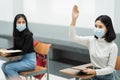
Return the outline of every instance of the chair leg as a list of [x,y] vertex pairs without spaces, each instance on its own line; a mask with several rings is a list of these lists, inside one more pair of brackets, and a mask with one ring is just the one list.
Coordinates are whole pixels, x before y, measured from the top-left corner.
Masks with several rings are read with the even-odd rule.
[[47,55],[47,80],[49,80],[49,58],[50,56],[49,55],[50,51]]
[[32,80],[32,76],[30,76],[30,80]]
[[26,80],[28,80],[28,77],[26,77]]
[[79,78],[75,78],[75,80],[79,80]]
[[49,80],[49,73],[47,73],[47,80]]
[[30,80],[27,78],[31,78],[29,79],[32,80],[32,76],[28,77],[26,77],[26,80]]

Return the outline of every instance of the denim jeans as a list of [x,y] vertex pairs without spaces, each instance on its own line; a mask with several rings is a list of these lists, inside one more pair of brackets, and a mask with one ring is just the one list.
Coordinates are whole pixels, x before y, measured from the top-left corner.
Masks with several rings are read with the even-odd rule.
[[14,78],[15,76],[15,78],[18,77],[19,77],[19,72],[22,71],[33,70],[35,68],[36,64],[36,56],[35,52],[30,52],[32,53],[25,54],[21,59],[16,61],[12,61],[5,63],[2,65],[2,69],[7,79],[8,78]]
[[114,77],[112,72],[111,74],[105,75],[96,76],[88,80],[114,80]]

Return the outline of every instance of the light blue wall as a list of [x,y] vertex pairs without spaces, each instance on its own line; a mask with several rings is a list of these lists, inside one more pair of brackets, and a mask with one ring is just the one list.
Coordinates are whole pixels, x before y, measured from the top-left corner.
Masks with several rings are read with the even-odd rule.
[[[29,25],[30,29],[33,33],[34,35],[34,39],[36,39],[43,42],[50,43],[57,45],[61,45],[66,47],[71,47],[78,48],[87,49],[87,48],[76,43],[71,42],[68,37],[69,25],[68,27],[64,26],[52,25],[44,24],[40,24],[30,23]],[[9,38],[9,40],[7,41],[11,41],[10,43],[8,42],[10,44],[8,45],[7,46],[7,47],[12,46],[11,43],[12,45],[12,32],[13,26],[12,28],[12,23],[8,22],[0,21],[0,29],[1,27],[0,33],[0,37]],[[80,28],[78,26],[76,30],[78,35],[93,35],[93,31],[92,29],[84,28]],[[117,34],[117,39],[114,41],[117,43],[119,50],[120,48],[120,41],[119,43],[120,37],[120,33]],[[1,47],[2,45],[4,48],[7,43],[2,39],[1,43],[0,41]],[[64,47],[60,47],[58,48],[63,48],[64,50]],[[69,48],[65,48],[67,49]],[[4,44],[5,42],[5,45]]]

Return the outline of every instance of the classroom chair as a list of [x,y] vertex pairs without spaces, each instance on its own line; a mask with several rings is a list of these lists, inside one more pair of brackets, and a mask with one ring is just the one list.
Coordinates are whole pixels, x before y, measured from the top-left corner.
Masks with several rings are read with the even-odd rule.
[[117,56],[116,65],[115,66],[115,70],[120,70],[120,56]]
[[[47,73],[47,80],[49,80],[49,55],[48,51],[49,53],[49,49],[51,45],[52,44],[48,44],[40,42],[35,46],[34,45],[34,49],[37,55],[39,53],[42,55],[47,55],[47,67],[35,66],[37,67],[33,70],[20,72],[19,74],[22,76],[26,77],[26,80],[27,80],[29,76],[30,78],[30,80],[32,80],[32,76],[35,76],[40,74]],[[35,44],[35,41],[34,42]],[[37,41],[36,40],[36,42],[37,42]]]

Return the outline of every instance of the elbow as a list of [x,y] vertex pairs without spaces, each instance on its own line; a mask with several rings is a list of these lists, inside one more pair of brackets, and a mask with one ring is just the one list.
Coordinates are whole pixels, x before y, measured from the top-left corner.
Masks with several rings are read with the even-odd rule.
[[113,73],[115,69],[113,67],[109,67],[108,73],[106,74],[109,74]]
[[76,38],[72,36],[69,36],[69,39],[74,42],[75,40],[76,42]]
[[75,41],[76,40],[75,36],[71,35],[69,35],[70,42],[71,41]]
[[113,67],[109,67],[111,68],[109,69],[107,74],[109,74],[113,73],[115,69]]
[[111,73],[113,73],[115,69],[113,68],[111,68]]

